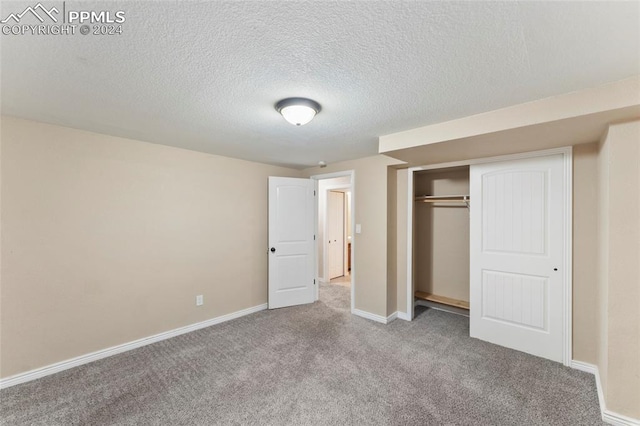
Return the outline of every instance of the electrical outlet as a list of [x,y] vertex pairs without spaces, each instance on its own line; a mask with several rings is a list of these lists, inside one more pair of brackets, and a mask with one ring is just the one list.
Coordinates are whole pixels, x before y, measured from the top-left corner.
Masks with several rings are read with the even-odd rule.
[[196,298],[196,306],[200,306],[203,305],[204,301],[203,295],[197,295]]

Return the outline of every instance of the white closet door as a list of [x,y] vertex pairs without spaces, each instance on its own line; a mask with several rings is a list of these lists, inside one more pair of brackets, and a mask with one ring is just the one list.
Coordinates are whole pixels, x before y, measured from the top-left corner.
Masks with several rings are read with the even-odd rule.
[[473,337],[556,361],[563,362],[564,329],[563,324],[564,294],[563,290],[564,212],[564,198],[567,193],[563,177],[563,158],[561,154],[543,157],[476,165],[472,165],[470,170],[471,198],[471,254],[470,333]]
[[328,238],[329,280],[344,275],[344,193],[333,191],[329,191],[328,196]]

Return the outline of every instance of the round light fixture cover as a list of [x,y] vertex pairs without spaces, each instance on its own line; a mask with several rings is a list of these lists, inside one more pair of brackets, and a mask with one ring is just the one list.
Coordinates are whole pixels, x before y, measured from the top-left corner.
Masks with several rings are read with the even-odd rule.
[[275,105],[275,109],[282,115],[285,120],[294,125],[299,126],[306,124],[314,118],[316,114],[320,112],[321,108],[320,104],[310,99],[304,98],[288,98],[280,101]]

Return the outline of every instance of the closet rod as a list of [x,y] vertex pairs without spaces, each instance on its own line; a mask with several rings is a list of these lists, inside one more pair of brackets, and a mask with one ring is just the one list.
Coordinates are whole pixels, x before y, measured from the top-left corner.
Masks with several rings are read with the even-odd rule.
[[459,195],[453,196],[418,196],[414,198],[415,201],[428,202],[466,202],[470,201],[470,197],[467,195]]
[[461,203],[469,201],[468,199],[466,200],[462,199],[458,200],[446,199],[421,199],[416,201],[424,202],[437,203],[444,202]]
[[469,195],[446,195],[442,196],[419,196],[414,198],[415,201],[427,203],[463,203],[468,208],[470,208],[470,199]]

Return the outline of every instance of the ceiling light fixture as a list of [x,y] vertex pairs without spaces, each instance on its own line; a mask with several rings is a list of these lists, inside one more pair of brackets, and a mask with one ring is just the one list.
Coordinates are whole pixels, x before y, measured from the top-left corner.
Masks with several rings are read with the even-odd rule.
[[316,114],[320,112],[321,108],[320,104],[310,99],[304,98],[288,98],[280,101],[275,105],[275,109],[282,115],[285,120],[294,125],[299,126],[306,124],[314,118]]

